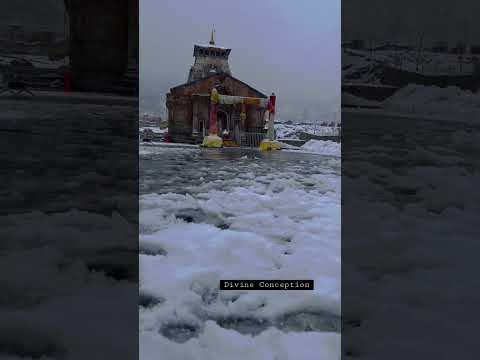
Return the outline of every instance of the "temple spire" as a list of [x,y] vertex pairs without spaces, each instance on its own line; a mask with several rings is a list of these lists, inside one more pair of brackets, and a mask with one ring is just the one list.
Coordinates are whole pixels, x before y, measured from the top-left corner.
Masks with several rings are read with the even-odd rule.
[[215,33],[215,31],[216,30],[212,29],[211,36],[209,44],[211,45],[215,45],[214,35]]

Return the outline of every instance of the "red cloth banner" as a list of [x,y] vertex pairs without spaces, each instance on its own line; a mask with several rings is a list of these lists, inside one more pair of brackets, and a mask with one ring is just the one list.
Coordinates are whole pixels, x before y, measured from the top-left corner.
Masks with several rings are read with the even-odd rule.
[[218,131],[217,126],[217,118],[218,104],[212,102],[210,106],[210,111],[209,130],[209,135],[217,135]]
[[276,97],[274,93],[271,94],[268,105],[268,109],[270,113],[275,113]]

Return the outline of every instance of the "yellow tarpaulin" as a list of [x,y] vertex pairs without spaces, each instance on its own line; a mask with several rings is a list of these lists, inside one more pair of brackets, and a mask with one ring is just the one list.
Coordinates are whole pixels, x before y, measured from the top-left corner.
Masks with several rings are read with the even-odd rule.
[[258,106],[266,107],[267,103],[268,103],[268,99],[261,98],[247,97],[236,96],[222,95],[218,95],[218,103],[220,104],[233,105],[238,104],[242,104]]
[[233,96],[223,95],[219,95],[219,103],[222,104],[231,105],[240,104],[243,102],[243,98],[239,96]]
[[260,106],[260,98],[244,98],[244,104],[249,105]]
[[219,103],[221,94],[220,96],[218,92],[215,88],[213,88],[211,94],[210,99],[212,103],[217,104]]

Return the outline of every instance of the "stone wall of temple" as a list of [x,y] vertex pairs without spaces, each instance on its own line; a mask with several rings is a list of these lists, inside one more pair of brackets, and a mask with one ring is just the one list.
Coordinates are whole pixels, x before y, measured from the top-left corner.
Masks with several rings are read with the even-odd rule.
[[209,94],[215,86],[220,93],[226,95],[232,95],[250,97],[267,97],[245,83],[239,81],[232,77],[224,74],[221,74],[216,76],[211,76],[205,79],[191,83],[186,84],[172,88],[171,91],[172,95],[176,95]]
[[192,128],[192,102],[190,96],[173,96],[170,94],[167,95],[168,125],[169,132],[172,136],[174,141],[181,142],[191,142]]
[[[222,75],[216,75],[192,83],[188,83],[172,88],[167,97],[168,119],[169,132],[174,142],[197,142],[203,138],[203,129],[208,129],[209,125],[209,118],[210,96],[211,91],[214,87],[218,90],[220,94],[247,97],[266,97],[264,95],[246,84],[230,76]],[[242,123],[240,120],[241,104],[235,105],[220,105],[218,110],[226,116],[231,131],[233,131],[238,138],[244,131],[260,132],[264,125],[263,116],[266,109],[253,105],[246,105],[246,118]]]

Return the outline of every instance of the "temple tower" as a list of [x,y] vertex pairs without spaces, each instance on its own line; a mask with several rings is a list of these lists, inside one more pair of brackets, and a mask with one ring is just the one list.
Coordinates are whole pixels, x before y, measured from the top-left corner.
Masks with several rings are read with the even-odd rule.
[[194,45],[194,51],[193,55],[195,59],[194,63],[189,72],[188,82],[190,82],[201,79],[214,74],[226,74],[231,75],[228,59],[231,49],[226,48],[216,45],[214,37],[216,31],[212,29],[210,40],[208,44]]

